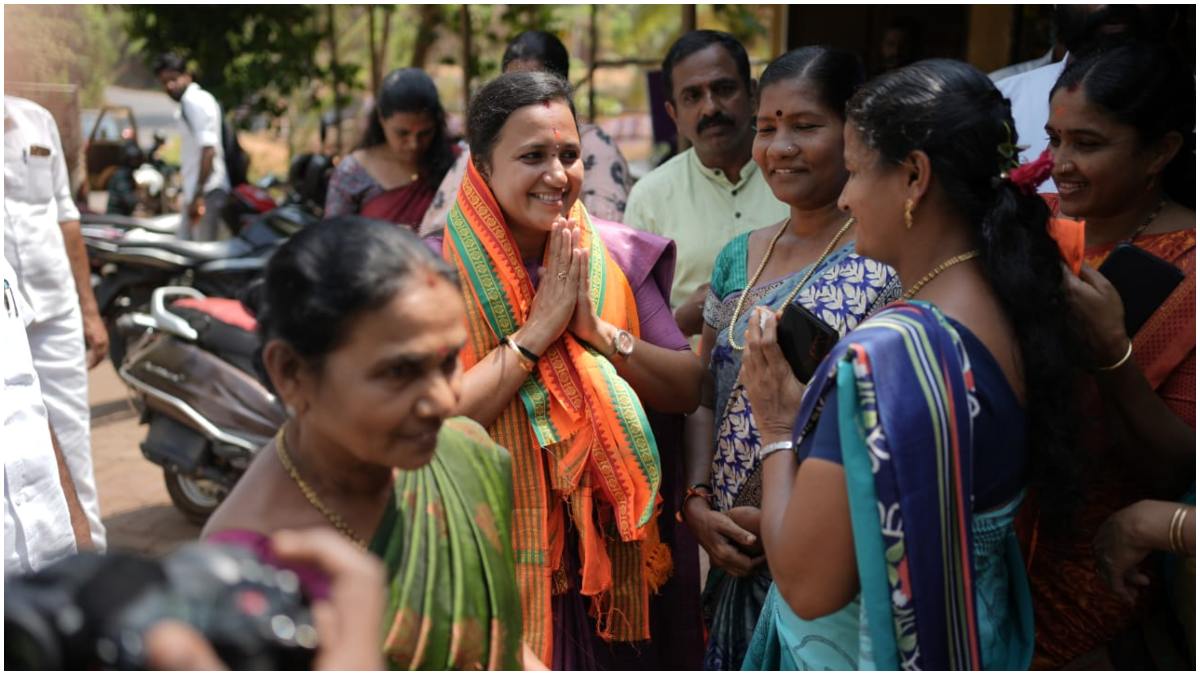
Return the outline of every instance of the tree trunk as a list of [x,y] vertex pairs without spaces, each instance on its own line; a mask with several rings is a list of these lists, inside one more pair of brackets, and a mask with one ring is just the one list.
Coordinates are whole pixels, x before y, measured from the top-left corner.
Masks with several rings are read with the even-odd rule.
[[419,18],[411,66],[417,68],[424,68],[430,51],[436,41],[438,25],[442,17],[442,6],[424,4],[419,6]]
[[471,95],[470,88],[472,69],[472,37],[470,5],[465,3],[461,8],[463,79],[463,109],[464,113],[468,110]]
[[589,121],[595,125],[596,120],[595,99],[595,75],[598,52],[598,7],[595,3],[590,6],[589,37],[589,48],[588,95],[588,103]]
[[333,88],[335,143],[335,155],[340,156],[342,152],[342,139],[340,81],[337,53],[337,42],[334,5],[327,5],[327,12],[330,48],[330,62]]
[[383,20],[382,33],[376,57],[375,66],[379,73],[379,78],[381,82],[384,75],[383,67],[387,57],[390,34],[394,10],[394,5],[384,5],[382,14]]
[[371,93],[373,94],[378,91],[380,81],[379,64],[379,59],[377,54],[375,38],[375,9],[373,5],[367,5],[366,8],[368,24],[367,30],[368,34],[368,59],[370,67],[370,73]]

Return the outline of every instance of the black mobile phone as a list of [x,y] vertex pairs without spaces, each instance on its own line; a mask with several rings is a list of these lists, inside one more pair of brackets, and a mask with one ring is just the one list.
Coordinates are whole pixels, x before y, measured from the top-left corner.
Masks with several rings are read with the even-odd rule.
[[1117,290],[1124,306],[1125,325],[1128,336],[1132,337],[1183,280],[1185,276],[1176,266],[1132,244],[1118,244],[1100,267],[1099,272],[1104,275]]
[[794,374],[801,383],[807,384],[822,360],[839,340],[839,334],[810,311],[797,302],[791,302],[784,309],[777,328],[777,341]]

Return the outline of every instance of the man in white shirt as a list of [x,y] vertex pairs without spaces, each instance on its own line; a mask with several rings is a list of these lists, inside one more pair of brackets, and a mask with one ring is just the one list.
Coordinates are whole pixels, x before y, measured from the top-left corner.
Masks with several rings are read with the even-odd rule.
[[182,138],[180,160],[183,186],[184,224],[180,234],[186,238],[204,241],[217,239],[222,221],[221,212],[227,201],[231,190],[223,148],[221,109],[214,97],[195,83],[184,60],[176,54],[164,54],[157,59],[154,67],[155,73],[169,96],[180,103],[179,116]]
[[5,135],[4,256],[16,275],[10,287],[31,310],[26,333],[50,426],[61,448],[76,492],[85,512],[93,542],[100,551],[105,548],[105,529],[101,519],[92,465],[87,394],[87,370],[102,361],[108,346],[108,337],[91,288],[90,271],[80,229],[78,210],[71,198],[65,160],[55,121],[48,111],[29,100],[6,96],[4,100]]
[[3,290],[3,305],[0,309],[0,344],[4,345],[5,357],[0,360],[0,374],[3,378],[3,387],[0,391],[0,435],[4,440],[4,569],[6,574],[33,572],[82,548],[87,548],[88,528],[60,452],[52,440],[39,382],[27,341],[26,323],[33,320],[32,313],[16,290],[18,278],[6,259],[0,256],[0,284]]
[[1062,60],[1065,53],[1060,44],[1056,43],[1044,54],[1034,59],[1003,67],[989,73],[988,76],[994,83]]

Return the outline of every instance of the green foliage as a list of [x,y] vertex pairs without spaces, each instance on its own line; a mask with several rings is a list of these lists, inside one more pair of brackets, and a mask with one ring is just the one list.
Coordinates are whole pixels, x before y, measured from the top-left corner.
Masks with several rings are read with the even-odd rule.
[[[328,33],[324,7],[309,5],[224,5],[219,7],[195,5],[135,5],[127,7],[127,29],[138,42],[138,51],[150,62],[161,52],[174,51],[188,58],[195,66],[197,79],[228,109],[245,104],[255,109],[274,111],[287,95],[311,80],[331,77],[330,67],[318,65],[317,54]],[[350,79],[356,72],[357,64],[339,64],[339,74]]]
[[756,13],[756,6],[721,4],[712,6],[712,15],[715,21],[721,25],[723,30],[727,31],[748,47],[757,40],[767,37],[769,33],[767,27],[763,25]]

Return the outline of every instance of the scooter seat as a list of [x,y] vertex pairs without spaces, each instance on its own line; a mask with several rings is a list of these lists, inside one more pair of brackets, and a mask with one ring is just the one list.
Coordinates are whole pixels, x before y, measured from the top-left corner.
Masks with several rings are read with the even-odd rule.
[[147,218],[109,214],[96,214],[86,213],[81,215],[81,225],[105,225],[125,229],[142,229],[157,233],[174,234],[178,233],[181,220],[181,214],[166,214],[152,218]]
[[155,241],[154,246],[189,258],[198,262],[238,258],[249,254],[254,248],[250,243],[242,239],[235,237],[230,239],[215,241],[188,241],[175,239]]
[[[197,345],[215,354],[255,378],[261,378],[254,364],[259,342],[258,336],[246,322],[236,317],[237,312],[230,309],[229,303],[240,305],[237,301],[217,298],[210,298],[198,301],[182,300],[172,303],[172,312],[182,317],[198,334]],[[219,300],[224,303],[212,302]]]
[[257,320],[239,300],[229,298],[213,297],[196,298],[186,297],[171,303],[173,307],[184,307],[194,309],[205,313],[219,321],[239,328],[253,334],[257,328]]

